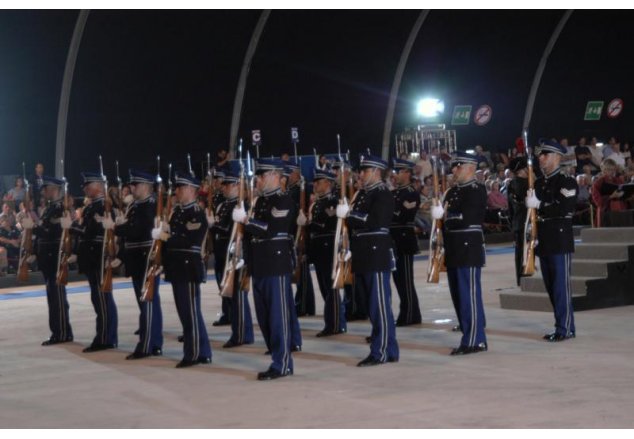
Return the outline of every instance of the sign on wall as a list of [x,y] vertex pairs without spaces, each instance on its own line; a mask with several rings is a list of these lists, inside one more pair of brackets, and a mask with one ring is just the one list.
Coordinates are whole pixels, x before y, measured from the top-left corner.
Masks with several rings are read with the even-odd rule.
[[491,119],[492,115],[492,108],[488,105],[481,105],[476,111],[474,115],[474,121],[477,125],[482,126],[486,125]]
[[606,113],[609,118],[614,118],[618,117],[621,113],[623,109],[623,100],[619,98],[613,98],[609,103],[607,108]]
[[456,105],[454,107],[451,124],[454,125],[468,125],[470,120],[471,115],[472,107],[471,105]]
[[588,101],[585,112],[584,121],[597,121],[601,119],[601,115],[603,106],[605,101]]

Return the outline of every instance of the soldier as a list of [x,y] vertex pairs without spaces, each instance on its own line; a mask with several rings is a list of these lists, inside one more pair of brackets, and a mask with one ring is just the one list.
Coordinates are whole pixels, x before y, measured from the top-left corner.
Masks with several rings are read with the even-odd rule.
[[[365,299],[365,294],[362,290],[360,285],[353,281],[352,285],[348,284],[344,285],[345,300],[344,301],[346,312],[345,317],[347,321],[364,320],[368,319],[367,311],[367,307]],[[340,184],[342,168],[344,170],[344,181],[348,182],[350,177],[351,170],[349,162],[344,159],[343,166],[341,161],[338,159],[332,163],[331,168],[336,174],[335,186],[333,190],[336,194],[340,194],[341,190]],[[350,204],[352,197],[347,192],[348,201]],[[348,190],[354,190],[354,188],[347,187]]]
[[67,300],[66,287],[57,283],[57,272],[62,231],[60,220],[64,213],[63,198],[60,190],[65,181],[43,175],[41,185],[44,197],[49,202],[41,217],[41,223],[34,227],[33,219],[29,216],[25,216],[21,222],[23,229],[33,228],[33,233],[36,238],[37,258],[39,267],[45,279],[49,314],[49,325],[51,332],[50,338],[42,343],[43,346],[73,341],[73,334],[69,317],[69,305]]
[[104,201],[105,187],[105,177],[99,173],[85,172],[81,175],[83,179],[83,189],[89,203],[83,210],[81,219],[73,222],[70,217],[64,216],[60,221],[62,228],[70,228],[71,234],[79,236],[78,257],[79,272],[86,274],[91,290],[91,301],[97,315],[96,320],[96,334],[91,345],[82,351],[91,352],[116,348],[117,344],[117,327],[118,321],[117,310],[112,291],[101,291],[104,259],[104,230],[102,224],[105,213]]
[[[208,218],[211,233],[214,240],[214,251],[216,262],[216,279],[219,289],[221,284],[227,258],[229,258],[228,245],[233,224],[232,213],[238,202],[238,197],[240,177],[228,170],[222,182],[223,201],[216,206],[216,214],[214,218]],[[230,348],[246,344],[252,344],[254,340],[252,317],[248,300],[248,292],[241,288],[240,289],[245,270],[236,267],[233,284],[234,288],[231,300],[231,337],[222,347]]]
[[509,169],[514,173],[514,177],[510,183],[507,192],[509,219],[511,223],[515,245],[515,264],[517,285],[519,286],[522,273],[524,242],[525,241],[524,230],[527,213],[525,202],[526,195],[528,188],[528,171],[526,158],[522,157],[516,157],[509,163]]
[[359,367],[372,366],[399,360],[399,349],[395,334],[395,324],[391,308],[390,271],[394,269],[395,263],[389,227],[394,209],[394,199],[382,179],[381,172],[387,168],[387,163],[378,156],[362,157],[360,164],[360,177],[361,187],[350,207],[345,203],[339,204],[336,209],[337,217],[346,218],[351,234],[352,271],[355,275],[355,283],[360,284],[365,292],[372,329],[370,340],[371,352],[366,358],[358,363]]
[[414,285],[413,272],[413,255],[419,252],[414,222],[420,203],[420,195],[414,188],[412,184],[412,173],[416,163],[400,159],[394,159],[394,167],[396,188],[392,191],[395,207],[390,228],[390,232],[394,242],[396,258],[396,269],[393,273],[393,277],[400,300],[400,311],[395,326],[406,326],[414,324],[420,324],[422,320],[417,293]]
[[256,168],[257,188],[260,194],[253,208],[252,215],[249,219],[243,206],[237,206],[232,213],[234,221],[245,223],[245,239],[250,240],[250,252],[247,263],[252,275],[254,299],[257,318],[266,344],[272,355],[272,363],[267,370],[258,374],[258,380],[271,380],[293,374],[293,362],[291,352],[291,339],[292,325],[289,305],[292,301],[291,278],[292,268],[292,248],[288,232],[295,217],[291,197],[281,191],[280,184],[283,168],[282,161],[273,159],[258,159]]
[[313,184],[313,190],[316,198],[309,210],[309,216],[308,229],[310,236],[308,251],[310,261],[314,264],[319,287],[324,301],[324,315],[325,327],[317,334],[318,338],[347,332],[345,313],[345,307],[338,290],[332,288],[333,283],[332,276],[335,231],[337,223],[336,210],[338,203],[338,197],[332,190],[335,174],[327,170],[315,169]]
[[201,310],[200,283],[206,281],[206,272],[203,262],[201,248],[208,226],[207,218],[203,209],[198,205],[196,197],[200,182],[186,172],[175,176],[175,190],[178,203],[174,209],[168,224],[162,224],[152,230],[152,239],[160,239],[165,241],[163,260],[166,280],[172,283],[175,302],[180,321],[183,327],[184,357],[176,366],[178,369],[199,364],[211,363],[212,352]]
[[[300,265],[300,274],[297,283],[297,288],[295,296],[295,300],[297,316],[311,316],[315,315],[315,297],[309,263],[306,258],[295,262]],[[299,165],[291,161],[286,161],[284,164],[284,175],[287,180],[286,186],[281,185],[291,197],[295,207],[295,212],[299,212],[299,216],[303,217],[304,222],[306,218],[304,212],[300,212],[300,205],[301,187],[300,189],[301,171]],[[298,226],[297,222],[291,222],[290,236],[294,238],[297,232]]]
[[545,341],[558,342],[575,337],[575,330],[570,279],[572,254],[574,250],[574,241],[572,223],[577,197],[577,184],[575,179],[562,174],[559,167],[562,158],[566,153],[566,149],[555,141],[542,139],[536,151],[543,175],[537,178],[534,191],[528,190],[525,207],[537,209],[538,221],[537,229],[538,243],[535,251],[540,260],[540,266],[544,282],[554,309],[555,319],[555,331],[544,336]]
[[[214,194],[212,200],[213,206],[217,208],[221,205],[224,200],[222,185],[228,168],[222,167],[216,167],[213,173],[212,185],[209,190],[212,190]],[[223,296],[221,300],[221,310],[220,317],[211,324],[214,326],[223,326],[231,324],[231,315],[232,313],[231,298]],[[218,278],[218,273],[222,273],[220,275],[221,278],[224,268],[225,255],[218,257],[214,257],[214,273],[216,273],[217,282],[221,282]],[[214,242],[214,256],[220,255],[215,250],[215,240]]]
[[485,264],[484,240],[482,228],[486,209],[487,194],[484,186],[476,182],[475,175],[478,159],[473,155],[458,151],[450,164],[455,185],[448,190],[444,197],[445,208],[439,205],[432,207],[432,217],[440,220],[444,215],[443,231],[443,240],[445,251],[445,261],[450,292],[459,323],[458,329],[462,331],[463,335],[459,346],[451,351],[451,355],[464,355],[488,350],[485,332],[485,319],[480,282],[481,268]]
[[156,214],[156,201],[152,194],[155,177],[139,170],[129,170],[132,195],[134,199],[127,211],[117,215],[115,222],[108,218],[104,219],[103,224],[104,228],[114,227],[115,235],[124,238],[123,260],[125,265],[126,276],[131,276],[136,299],[140,310],[139,325],[139,340],[133,353],[129,354],[126,359],[130,360],[162,355],[163,336],[162,331],[162,313],[159,292],[160,276],[156,276],[152,301],[141,301],[145,278],[148,268],[148,260],[153,241],[151,234]]

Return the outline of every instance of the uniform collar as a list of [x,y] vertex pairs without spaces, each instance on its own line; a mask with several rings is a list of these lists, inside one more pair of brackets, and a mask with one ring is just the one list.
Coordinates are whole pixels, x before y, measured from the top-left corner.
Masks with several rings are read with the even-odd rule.
[[191,208],[196,205],[197,205],[197,201],[195,200],[183,205],[182,203],[181,208],[182,210]]
[[558,168],[550,174],[546,175],[545,173],[544,175],[545,179],[548,179],[560,173],[560,168]]
[[237,194],[236,196],[228,198],[225,197],[225,202],[232,202],[237,200],[238,198]]
[[317,200],[321,200],[329,198],[332,194],[332,191],[330,191],[328,192],[317,196]]
[[262,194],[262,196],[267,197],[269,197],[273,195],[282,193],[281,188],[276,188],[268,191],[264,191]]
[[105,201],[104,200],[104,196],[98,196],[100,197],[93,198],[91,199],[91,203],[96,203]]
[[376,182],[369,186],[364,188],[366,191],[367,192],[374,190],[380,187],[384,183],[380,180]]
[[463,183],[459,183],[458,186],[461,187],[465,187],[473,184],[476,183],[476,179],[474,178],[471,179]]
[[148,202],[153,198],[151,197],[153,196],[149,195],[145,198],[140,200],[135,200],[135,204],[142,204]]
[[410,183],[407,184],[399,186],[396,186],[395,189],[398,190],[407,189],[412,187],[412,184]]

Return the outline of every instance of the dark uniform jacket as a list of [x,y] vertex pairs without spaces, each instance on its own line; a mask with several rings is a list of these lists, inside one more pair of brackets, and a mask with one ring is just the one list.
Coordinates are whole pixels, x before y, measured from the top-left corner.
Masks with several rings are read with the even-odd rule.
[[96,216],[104,216],[104,198],[100,197],[92,200],[90,204],[83,209],[81,225],[76,220],[70,229],[73,234],[79,236],[79,242],[77,254],[79,273],[86,273],[96,270],[101,270],[102,266],[103,250],[104,229],[101,223],[97,221]]
[[537,226],[538,242],[535,255],[544,256],[574,252],[574,242],[572,220],[576,206],[578,189],[576,180],[557,171],[548,176],[543,176],[538,178],[535,183],[535,192],[537,197],[541,202],[539,209],[537,210],[538,220]]
[[276,276],[290,274],[293,270],[292,256],[293,252],[293,242],[289,234],[291,223],[295,221],[296,215],[291,197],[283,192],[279,188],[264,193],[258,197],[253,209],[253,213],[245,225],[245,237],[249,242],[247,260],[250,272],[255,277]]
[[55,201],[50,202],[42,214],[41,219],[41,224],[33,228],[33,234],[36,238],[36,250],[38,265],[42,272],[48,276],[56,274],[60,247],[60,242],[62,231],[60,219],[63,215],[64,210],[63,205],[63,198]]
[[174,209],[169,223],[170,229],[170,236],[166,242],[164,248],[163,258],[166,280],[172,282],[194,282],[198,283],[206,281],[206,271],[202,257],[201,248],[208,226],[204,210],[198,205],[197,201],[184,205],[177,205]]
[[[299,213],[300,203],[300,198],[301,192],[299,182],[287,188],[287,194],[291,197],[293,204],[295,214],[296,212],[296,217]],[[296,235],[298,227],[296,221],[291,221],[290,226],[290,233],[293,237]]]
[[450,268],[463,267],[482,267],[485,263],[485,252],[482,225],[485,217],[487,197],[486,188],[474,179],[467,182],[454,186],[447,191],[444,197],[443,204],[447,204],[443,229],[443,240],[445,251],[445,265]]
[[525,224],[527,213],[527,209],[525,203],[526,194],[528,189],[528,178],[515,177],[510,183],[507,190],[508,206],[509,220],[510,220],[513,231],[523,231]]
[[394,244],[396,252],[400,254],[415,254],[419,251],[417,238],[415,232],[414,220],[418,209],[420,205],[420,196],[413,187],[412,185],[407,185],[396,189],[391,192],[394,198],[394,210],[390,227],[390,231]]
[[211,229],[213,244],[214,254],[217,259],[219,258],[226,259],[228,244],[233,226],[232,212],[238,201],[238,196],[228,199],[223,197],[222,201],[216,205],[216,210],[215,215],[216,221]]
[[362,273],[392,270],[396,266],[392,246],[392,240],[389,229],[394,209],[394,198],[385,184],[381,181],[363,189],[357,193],[349,215],[346,220],[351,233],[352,271],[356,273]]
[[334,252],[334,237],[337,223],[336,208],[339,199],[333,191],[324,195],[318,196],[312,206],[310,214],[311,220],[307,227],[309,237],[308,244],[308,250],[309,260],[316,265],[329,263],[332,264]]
[[147,270],[148,255],[151,249],[153,241],[151,233],[156,215],[156,201],[154,197],[150,196],[143,200],[135,200],[130,206],[126,216],[127,222],[115,227],[115,235],[125,238],[123,247],[122,258],[125,265],[127,276],[143,275]]

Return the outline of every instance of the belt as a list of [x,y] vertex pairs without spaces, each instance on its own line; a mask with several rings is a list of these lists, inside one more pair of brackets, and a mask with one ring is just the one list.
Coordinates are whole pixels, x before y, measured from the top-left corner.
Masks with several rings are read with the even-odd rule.
[[125,242],[124,244],[124,248],[126,249],[130,249],[143,248],[152,246],[153,242],[151,239],[150,241],[138,242]]

